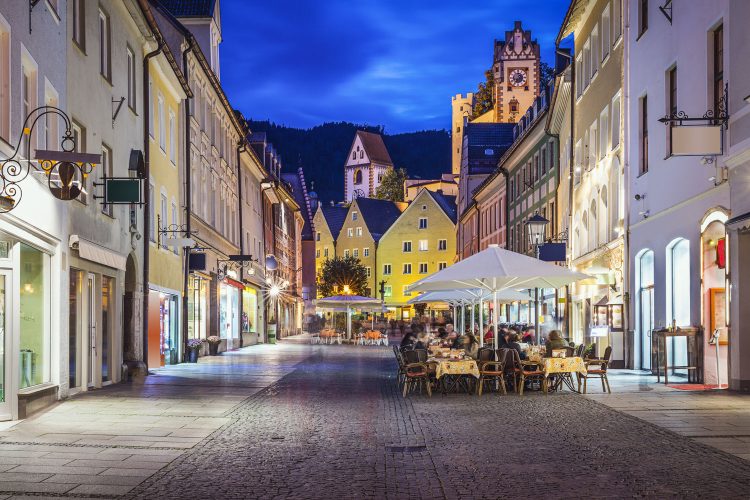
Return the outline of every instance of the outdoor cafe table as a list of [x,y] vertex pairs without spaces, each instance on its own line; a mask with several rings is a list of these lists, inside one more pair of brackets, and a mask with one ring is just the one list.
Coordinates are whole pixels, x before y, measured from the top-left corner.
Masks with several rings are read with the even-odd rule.
[[563,358],[559,357],[553,357],[549,358],[543,358],[543,364],[542,366],[545,378],[549,378],[552,375],[560,375],[554,389],[558,389],[563,382],[571,391],[580,392],[573,385],[572,374],[577,373],[577,374],[586,375],[587,371],[583,358],[579,357],[567,357]]
[[381,333],[378,331],[367,331],[365,334],[365,339],[370,340],[379,340],[381,337]]
[[446,358],[430,358],[427,362],[435,367],[435,377],[442,385],[443,395],[453,389],[458,389],[460,384],[469,393],[468,385],[463,383],[466,376],[472,376],[477,379],[480,377],[478,365],[475,360],[471,359],[454,360]]

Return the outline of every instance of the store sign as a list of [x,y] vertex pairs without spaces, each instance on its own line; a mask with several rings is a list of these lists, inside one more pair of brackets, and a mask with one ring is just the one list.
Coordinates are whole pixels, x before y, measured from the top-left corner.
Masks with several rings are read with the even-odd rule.
[[702,156],[723,155],[723,125],[671,125],[671,154],[677,156]]
[[204,271],[206,268],[206,254],[201,252],[194,253],[190,253],[188,261],[189,261],[189,271]]
[[131,178],[105,178],[104,187],[105,187],[104,200],[104,204],[138,204],[142,203],[142,186],[141,179]]
[[557,262],[566,261],[566,243],[546,243],[539,246],[539,256],[540,260],[550,262]]
[[590,336],[593,337],[607,337],[609,334],[609,330],[610,332],[609,326],[592,326]]

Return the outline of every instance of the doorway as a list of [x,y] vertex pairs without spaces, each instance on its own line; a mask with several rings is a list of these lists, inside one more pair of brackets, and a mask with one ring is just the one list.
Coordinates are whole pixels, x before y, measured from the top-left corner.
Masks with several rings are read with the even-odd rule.
[[637,256],[636,267],[636,284],[638,292],[637,303],[637,322],[640,345],[640,369],[647,370],[651,370],[651,361],[652,354],[651,337],[654,326],[654,252],[651,250],[644,250]]
[[87,323],[87,350],[88,358],[86,366],[87,368],[87,387],[92,388],[95,384],[97,339],[96,298],[95,275],[92,273],[87,273],[86,277],[85,294],[85,307]]
[[11,369],[11,363],[8,355],[11,351],[11,346],[10,344],[12,337],[10,329],[11,325],[11,298],[10,287],[12,282],[10,270],[0,270],[0,416],[10,416],[12,413],[11,404],[8,396],[10,392],[8,388],[10,384],[12,374]]

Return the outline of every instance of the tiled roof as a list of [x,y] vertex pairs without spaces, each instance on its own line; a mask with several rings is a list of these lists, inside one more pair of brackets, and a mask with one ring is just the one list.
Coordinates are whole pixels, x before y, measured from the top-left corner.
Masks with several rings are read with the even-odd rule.
[[428,191],[429,193],[440,207],[455,224],[457,220],[457,215],[456,196],[451,195],[447,195],[438,192]]
[[301,233],[301,238],[304,240],[311,240],[313,235],[312,233],[311,214],[308,213],[308,208],[301,180],[297,173],[282,173],[281,178],[291,186],[292,193],[291,193],[301,212],[303,216],[304,222]]
[[495,168],[500,157],[513,144],[513,129],[516,124],[510,123],[467,123],[465,130],[465,137],[468,144],[468,165],[470,174],[491,173]]
[[347,207],[335,205],[333,206],[325,206],[321,205],[321,210],[334,240],[336,240],[345,221],[348,211]]
[[356,201],[362,216],[374,240],[379,241],[382,236],[398,218],[406,207],[406,203],[395,202],[387,200],[359,197]]
[[160,3],[166,8],[176,17],[213,17],[215,8],[216,0],[159,0]]
[[390,156],[384,143],[381,135],[364,131],[356,131],[371,162],[383,163],[389,165],[393,164]]

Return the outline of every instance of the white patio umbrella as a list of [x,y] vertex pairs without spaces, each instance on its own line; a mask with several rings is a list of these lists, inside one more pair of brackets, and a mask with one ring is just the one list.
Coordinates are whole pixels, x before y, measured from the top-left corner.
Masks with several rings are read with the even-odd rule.
[[[482,289],[492,294],[495,312],[497,310],[497,294],[504,290],[514,290],[536,288],[558,288],[589,277],[588,275],[501,248],[491,244],[488,248],[457,263],[420,280],[410,286],[409,291],[425,291],[459,289]],[[497,348],[498,334],[497,313],[494,317],[495,334],[494,338],[495,348]]]
[[373,306],[380,306],[381,304],[380,300],[370,297],[366,297],[354,295],[338,295],[323,298],[316,300],[316,306],[324,308],[338,308],[345,307],[346,313],[346,318],[347,338],[351,338],[351,307],[354,306],[362,308],[370,308]]

